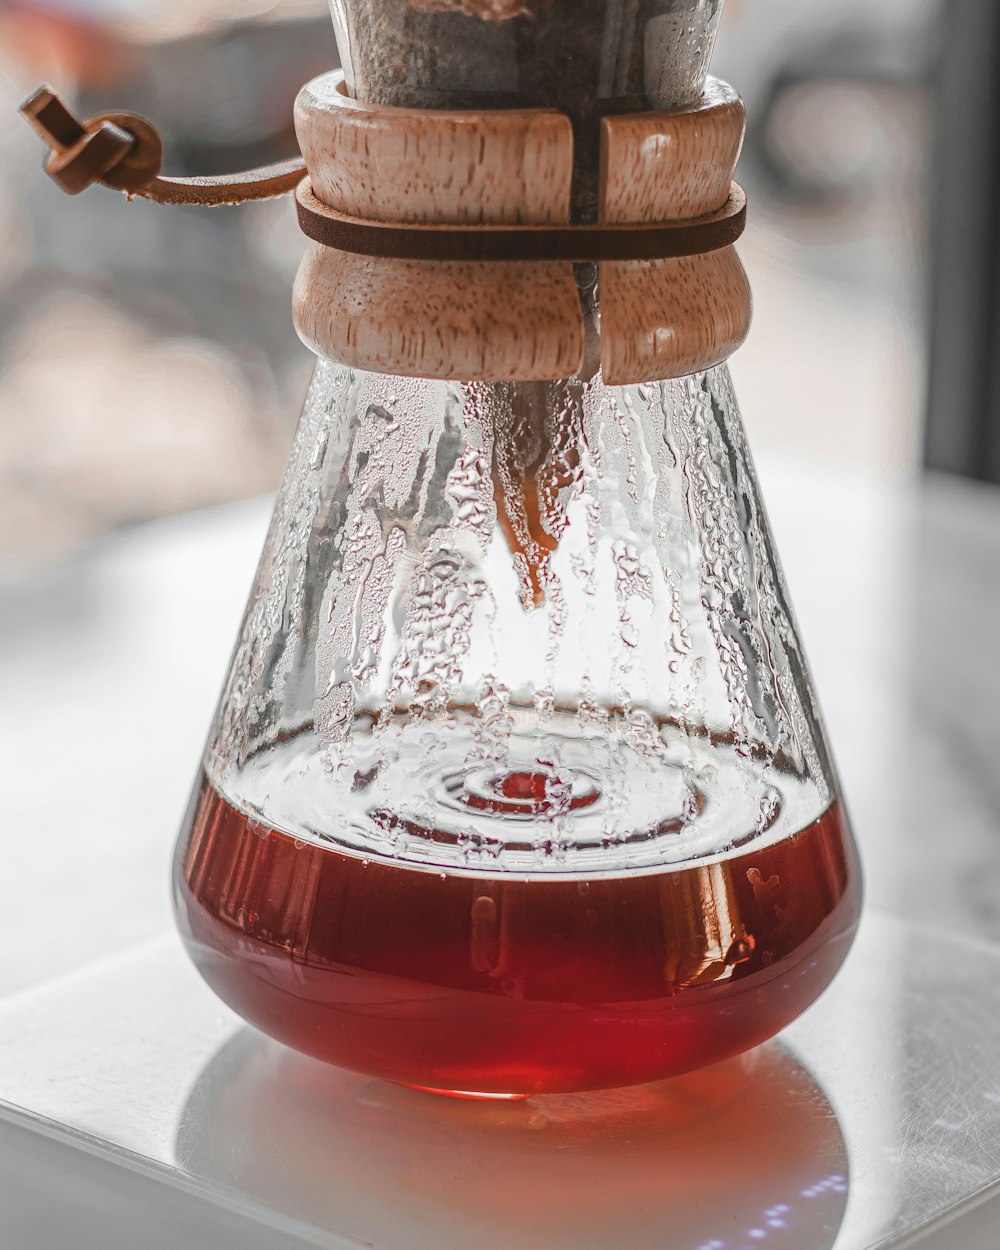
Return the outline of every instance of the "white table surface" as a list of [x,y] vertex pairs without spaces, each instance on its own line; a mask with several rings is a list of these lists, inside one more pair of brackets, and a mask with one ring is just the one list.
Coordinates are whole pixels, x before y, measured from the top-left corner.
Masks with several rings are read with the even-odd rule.
[[[1000,948],[909,924],[869,906],[856,943],[831,989],[777,1040],[715,1067],[669,1081],[587,1095],[539,1095],[521,1104],[442,1099],[318,1063],[266,1038],[224,1007],[198,976],[176,935],[167,935],[0,1001],[0,1244],[7,1250],[175,1250],[250,1250],[268,1228],[314,1250],[875,1250],[997,1250],[996,1234],[974,1240],[968,1221],[1000,1201]],[[218,1207],[233,1218],[223,1229]]]

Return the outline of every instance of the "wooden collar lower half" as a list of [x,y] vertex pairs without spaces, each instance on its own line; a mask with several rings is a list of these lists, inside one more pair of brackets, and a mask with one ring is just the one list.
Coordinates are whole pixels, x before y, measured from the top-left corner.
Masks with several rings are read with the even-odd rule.
[[[712,367],[727,358],[747,335],[751,310],[750,285],[729,239],[742,229],[742,193],[732,183],[746,125],[742,101],[729,86],[711,78],[701,100],[688,109],[604,117],[601,136],[600,219],[589,243],[568,231],[574,141],[569,118],[553,109],[445,112],[371,105],[348,97],[338,72],[307,83],[296,101],[295,123],[310,182],[299,188],[300,220],[312,239],[296,280],[293,301],[297,331],[315,352],[358,368],[399,375],[474,381],[547,381],[579,374],[587,335],[573,248],[593,247],[601,256],[632,234],[658,240],[655,258],[598,260],[600,366],[607,385],[677,378]],[[476,249],[476,227],[511,227],[489,233],[492,246],[525,246],[525,235],[566,239],[564,259],[472,259],[447,255],[449,245]],[[359,227],[349,249],[336,245],[346,224]]]

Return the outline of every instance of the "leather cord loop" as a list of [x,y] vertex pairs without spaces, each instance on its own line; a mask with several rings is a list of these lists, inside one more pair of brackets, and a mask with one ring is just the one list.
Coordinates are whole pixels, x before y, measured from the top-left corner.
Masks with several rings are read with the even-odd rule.
[[380,222],[340,214],[319,201],[313,193],[308,179],[303,179],[295,193],[300,228],[308,237],[325,246],[349,253],[406,260],[497,261],[559,261],[563,262],[651,260],[698,255],[720,250],[736,242],[743,232],[746,218],[746,194],[734,181],[728,201],[719,212],[693,220],[651,224],[536,226],[532,225],[490,226],[420,225]]

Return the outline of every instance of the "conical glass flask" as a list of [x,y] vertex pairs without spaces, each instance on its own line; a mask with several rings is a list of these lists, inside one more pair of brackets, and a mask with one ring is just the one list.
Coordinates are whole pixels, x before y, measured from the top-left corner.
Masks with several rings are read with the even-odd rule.
[[[469,1095],[515,1096],[640,1083],[718,1061],[769,1038],[814,1001],[842,963],[857,923],[861,886],[855,853],[725,363],[674,379],[609,386],[594,363],[567,380],[495,382],[400,376],[319,359],[176,857],[175,898],[182,933],[203,976],[232,1007],[267,1033],[321,1059],[417,1087]],[[395,82],[419,82],[439,26],[509,45],[510,67],[524,66],[515,25],[413,3],[336,5],[349,86],[376,89],[380,29],[420,33],[386,58]],[[682,52],[656,78],[700,92],[718,4],[659,4]],[[636,83],[624,71],[585,92],[595,109],[650,107],[650,72],[639,55]],[[590,359],[601,334],[595,266],[575,267]],[[606,32],[614,5],[573,3]],[[575,211],[591,212],[585,160]],[[645,57],[659,48],[646,13]],[[490,43],[494,84],[504,77]],[[453,64],[443,77],[462,89]]]

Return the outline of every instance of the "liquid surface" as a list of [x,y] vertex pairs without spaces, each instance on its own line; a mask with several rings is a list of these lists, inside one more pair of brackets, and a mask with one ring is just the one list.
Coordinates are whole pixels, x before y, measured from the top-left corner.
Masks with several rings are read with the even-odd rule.
[[299,732],[253,753],[239,769],[231,764],[212,779],[219,793],[257,822],[306,841],[343,848],[363,857],[453,873],[587,876],[661,870],[666,865],[721,857],[744,845],[780,842],[817,819],[831,802],[808,775],[754,759],[717,734],[686,732],[674,721],[657,722],[646,711],[614,716],[588,734],[577,716],[556,712],[544,718],[508,706],[497,717],[473,716],[459,708],[444,719],[397,715],[372,721],[359,717],[346,740],[331,749],[315,733]]
[[[857,923],[861,884],[852,840],[838,801],[800,830],[775,842],[764,838],[714,861],[614,876],[510,877],[440,872],[346,854],[329,844],[292,837],[239,810],[202,780],[179,845],[174,892],[182,933],[203,976],[227,1003],[268,1034],[319,1059],[406,1084],[454,1092],[513,1094],[622,1086],[668,1076],[721,1060],[773,1036],[818,997],[843,961]],[[510,774],[495,788],[490,802],[536,805],[549,801],[537,775]]]

